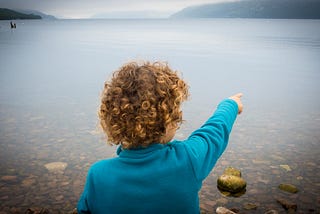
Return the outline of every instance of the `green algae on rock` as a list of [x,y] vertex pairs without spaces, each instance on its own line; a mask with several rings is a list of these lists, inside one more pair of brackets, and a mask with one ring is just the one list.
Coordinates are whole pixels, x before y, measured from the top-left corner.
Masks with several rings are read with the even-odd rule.
[[231,175],[239,177],[241,177],[241,171],[235,168],[231,167],[228,167],[224,170],[223,174],[226,175]]
[[[218,178],[217,182],[217,186],[221,193],[227,196],[231,196],[238,197],[242,195],[246,192],[246,181],[242,178],[241,177],[241,171],[235,168],[231,167],[228,167],[224,170],[223,175],[222,175]],[[226,194],[226,193],[230,193],[231,194]]]
[[240,192],[244,190],[246,186],[246,181],[240,177],[232,175],[227,175],[223,174],[218,178],[217,183],[219,189],[222,190],[232,193],[236,193]]

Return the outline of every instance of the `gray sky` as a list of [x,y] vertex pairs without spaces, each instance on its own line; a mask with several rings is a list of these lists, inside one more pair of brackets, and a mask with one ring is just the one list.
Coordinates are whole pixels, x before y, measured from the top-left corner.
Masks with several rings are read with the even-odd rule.
[[28,9],[37,10],[61,18],[89,18],[96,14],[103,13],[123,11],[157,11],[161,14],[165,14],[169,15],[184,8],[184,7],[208,3],[224,2],[229,1],[235,1],[233,0],[0,0],[0,8],[19,9]]

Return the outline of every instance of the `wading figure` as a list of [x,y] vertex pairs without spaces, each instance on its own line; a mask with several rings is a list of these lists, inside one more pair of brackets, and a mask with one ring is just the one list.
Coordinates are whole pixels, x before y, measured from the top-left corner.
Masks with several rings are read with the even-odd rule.
[[10,23],[11,29],[16,28],[16,23],[14,23],[11,21]]

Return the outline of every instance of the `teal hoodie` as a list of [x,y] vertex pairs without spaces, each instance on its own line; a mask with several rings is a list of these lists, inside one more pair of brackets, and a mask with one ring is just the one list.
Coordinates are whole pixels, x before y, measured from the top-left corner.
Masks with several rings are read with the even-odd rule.
[[192,133],[189,138],[183,141],[174,141],[167,144],[152,144],[146,148],[134,149],[122,149],[120,146],[117,151],[118,157],[102,160],[97,162],[90,167],[83,192],[78,203],[77,209],[79,214],[84,213],[103,214],[107,213],[116,214],[122,214],[127,213],[134,214],[149,213],[200,213],[198,192],[200,191],[202,185],[202,181],[206,178],[225,149],[226,148],[231,130],[238,113],[238,107],[235,101],[230,99],[226,99],[219,104],[214,114],[207,120],[203,126]]

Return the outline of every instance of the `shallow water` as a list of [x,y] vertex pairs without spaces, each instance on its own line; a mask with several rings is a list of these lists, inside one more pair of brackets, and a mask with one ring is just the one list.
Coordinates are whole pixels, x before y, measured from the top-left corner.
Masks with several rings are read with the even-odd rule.
[[[221,99],[240,91],[245,94],[243,100],[245,107],[243,114],[239,116],[234,126],[229,146],[204,184],[200,194],[202,211],[210,213],[218,206],[235,207],[246,213],[262,213],[270,209],[275,209],[282,213],[286,211],[275,201],[279,196],[297,203],[299,213],[320,213],[320,207],[320,148],[320,103],[319,99],[320,61],[320,21],[314,20],[205,19],[201,20],[91,20],[17,21],[17,29],[11,30],[7,21],[0,21],[0,177],[15,176],[9,181],[0,180],[0,209],[9,212],[21,212],[30,207],[43,207],[64,213],[74,208],[83,187],[88,167],[97,160],[113,156],[116,148],[105,145],[102,134],[96,131],[97,119],[96,112],[103,83],[115,69],[128,60],[143,59],[168,61],[171,67],[182,72],[184,78],[190,85],[191,99],[183,105],[185,122],[177,134],[176,139],[183,139],[204,122]],[[228,165],[239,168],[248,184],[246,194],[237,198],[224,197],[216,188],[216,179]],[[43,165],[56,161],[69,163],[63,174],[51,174]],[[281,183],[292,183],[300,189],[297,194],[284,193],[276,187]],[[243,207],[247,202],[258,205],[257,210],[247,211]],[[289,165],[289,171],[279,165]]]

